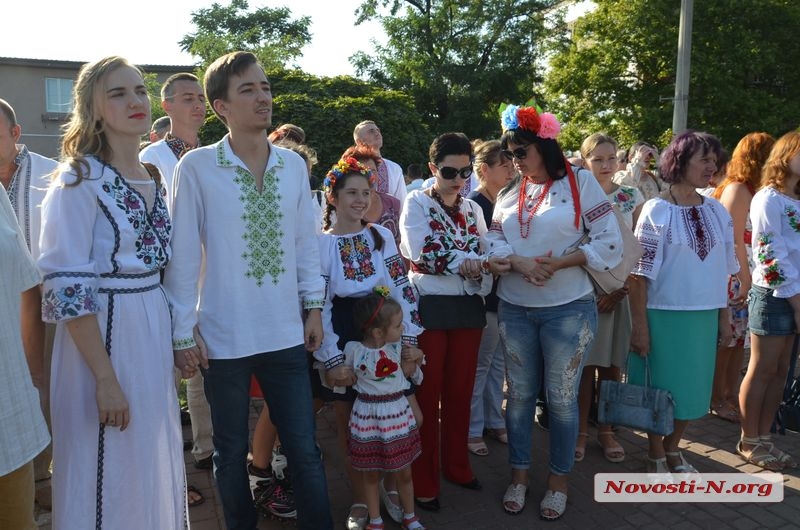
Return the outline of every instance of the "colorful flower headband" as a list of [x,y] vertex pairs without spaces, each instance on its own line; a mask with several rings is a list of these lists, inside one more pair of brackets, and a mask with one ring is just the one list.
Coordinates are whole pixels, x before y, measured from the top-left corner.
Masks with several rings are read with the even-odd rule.
[[556,117],[552,113],[541,112],[541,109],[536,106],[534,101],[530,100],[522,107],[506,103],[501,105],[499,109],[503,132],[513,129],[523,129],[545,139],[556,139],[560,131],[561,127]]
[[366,176],[371,186],[375,183],[375,177],[370,169],[353,157],[347,157],[340,160],[335,164],[331,168],[323,181],[323,187],[326,192],[332,192],[338,178],[340,178],[349,173],[357,173]]

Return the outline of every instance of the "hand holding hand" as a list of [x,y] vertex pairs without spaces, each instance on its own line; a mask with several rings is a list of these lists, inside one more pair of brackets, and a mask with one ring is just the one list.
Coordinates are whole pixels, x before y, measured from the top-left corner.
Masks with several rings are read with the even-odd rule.
[[481,264],[481,260],[475,259],[465,259],[459,266],[459,274],[466,279],[471,280],[480,280],[482,271]]
[[318,350],[321,346],[323,335],[323,330],[321,316],[321,309],[313,309],[308,310],[304,325],[304,340],[306,351],[313,352]]
[[350,386],[355,383],[356,379],[353,368],[344,364],[342,364],[327,370],[325,373],[325,381],[329,388]]
[[512,267],[511,262],[508,258],[504,258],[492,256],[487,261],[489,268],[490,272],[495,275],[504,275],[511,271]]
[[420,349],[415,346],[404,344],[403,343],[401,351],[401,357],[403,361],[411,361],[415,363],[423,358],[423,353]]

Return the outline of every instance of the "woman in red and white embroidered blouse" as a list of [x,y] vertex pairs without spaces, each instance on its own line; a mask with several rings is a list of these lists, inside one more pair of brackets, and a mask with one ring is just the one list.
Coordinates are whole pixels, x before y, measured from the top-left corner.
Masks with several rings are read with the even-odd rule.
[[[619,226],[605,193],[591,172],[568,165],[556,138],[561,126],[552,114],[538,112],[536,108],[508,105],[502,113],[503,134],[501,142],[506,157],[512,159],[520,177],[500,194],[496,203],[492,222],[487,238],[491,253],[490,266],[495,273],[507,273],[500,278],[498,318],[501,339],[505,347],[509,393],[506,415],[512,478],[503,500],[504,511],[515,515],[524,508],[531,459],[532,423],[540,387],[544,385],[550,421],[550,460],[546,494],[540,505],[540,516],[553,521],[563,514],[566,506],[567,478],[572,469],[578,428],[578,387],[585,356],[591,345],[596,328],[597,314],[593,285],[583,265],[600,272],[615,267],[622,258],[622,241]],[[587,230],[590,240],[571,253],[564,253],[583,236]]]

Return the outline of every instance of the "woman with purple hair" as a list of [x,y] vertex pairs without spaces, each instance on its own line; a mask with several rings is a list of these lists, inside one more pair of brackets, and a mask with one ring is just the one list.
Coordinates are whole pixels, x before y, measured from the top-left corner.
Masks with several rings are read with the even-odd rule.
[[729,343],[731,336],[727,303],[727,279],[739,269],[734,252],[733,222],[730,215],[717,200],[701,196],[695,189],[705,187],[715,172],[722,150],[719,140],[710,134],[688,131],[676,136],[662,155],[661,175],[668,188],[644,204],[635,232],[644,250],[643,256],[634,268],[629,294],[632,317],[631,351],[628,376],[630,383],[645,384],[645,358],[649,359],[650,380],[653,387],[671,391],[675,402],[673,433],[666,436],[648,433],[649,446],[647,472],[661,474],[698,472],[685,459],[679,449],[679,444],[689,421],[706,415],[711,391],[717,345]]

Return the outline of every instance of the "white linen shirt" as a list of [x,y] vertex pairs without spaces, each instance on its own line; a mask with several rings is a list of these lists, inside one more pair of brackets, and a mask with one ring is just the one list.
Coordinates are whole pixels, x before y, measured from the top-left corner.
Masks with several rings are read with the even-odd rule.
[[[589,230],[590,242],[579,247],[586,257],[588,267],[600,271],[615,267],[622,260],[622,242],[620,228],[606,195],[593,175],[587,170],[582,169],[575,172],[580,201],[582,222],[575,228],[575,208],[568,176],[552,182],[548,197],[544,199],[531,221],[529,234],[523,239],[519,219],[519,186],[512,188],[498,198],[494,209],[493,220],[487,236],[490,255],[502,257],[513,255],[529,258],[548,255],[562,256],[567,249],[583,237],[584,225]],[[584,297],[593,292],[593,285],[586,271],[576,266],[558,270],[543,286],[536,286],[525,280],[519,272],[513,271],[500,277],[498,289],[499,298],[515,305],[526,307],[551,307],[564,304]],[[543,192],[544,185],[534,184],[528,181],[524,192],[528,197],[528,204]],[[529,218],[526,211],[523,223]]]
[[232,149],[227,135],[219,143],[193,150],[182,157],[175,171],[173,207],[173,258],[165,273],[164,286],[173,311],[173,348],[181,349],[193,346],[192,329],[198,323],[211,359],[232,359],[289,348],[305,342],[301,309],[323,308],[324,302],[324,281],[321,275],[318,246],[305,162],[291,150],[271,145],[261,194],[257,191],[253,176]]
[[38,392],[33,385],[23,347],[20,330],[20,293],[34,287],[40,283],[40,278],[30,255],[22,232],[18,224],[5,189],[0,185],[0,274],[3,278],[0,282],[0,378],[0,477],[5,476],[30,461],[46,447],[50,439],[45,421],[40,408]]
[[752,224],[752,260],[754,264],[752,271],[752,284],[775,290],[773,296],[780,298],[788,298],[800,293],[800,201],[791,198],[770,187],[764,187],[754,195],[750,209],[750,220]]
[[17,144],[18,155],[15,159],[17,169],[11,180],[8,191],[8,196],[32,258],[36,261],[40,255],[39,242],[41,226],[41,207],[48,188],[58,164],[56,161],[29,151],[25,145]]
[[164,181],[164,185],[168,194],[167,205],[171,207],[172,198],[174,194],[173,186],[175,169],[179,160],[167,143],[163,139],[146,146],[139,154],[139,158],[141,162],[146,162],[152,164],[157,167]]
[[408,194],[400,217],[401,238],[400,251],[403,256],[411,261],[410,281],[420,295],[470,295],[477,294],[484,296],[491,291],[493,279],[491,274],[482,274],[480,280],[467,280],[459,274],[459,266],[467,259],[481,259],[485,246],[486,227],[481,207],[472,200],[464,198],[459,211],[463,217],[463,226],[457,226],[435,199],[422,190],[415,190]]
[[402,208],[407,192],[403,171],[400,165],[391,160],[382,157],[382,162],[386,165],[388,178],[388,188],[385,190],[380,190],[393,196],[399,200]]
[[[635,233],[645,252],[631,273],[648,278],[647,297],[647,307],[651,309],[678,310],[703,310],[728,307],[727,287],[729,275],[737,273],[739,266],[735,256],[732,218],[722,204],[712,198],[704,198],[702,206],[676,206],[660,197],[645,202],[638,220]],[[702,230],[703,238],[698,237],[698,229]],[[697,212],[698,220],[694,220],[693,210]]]

